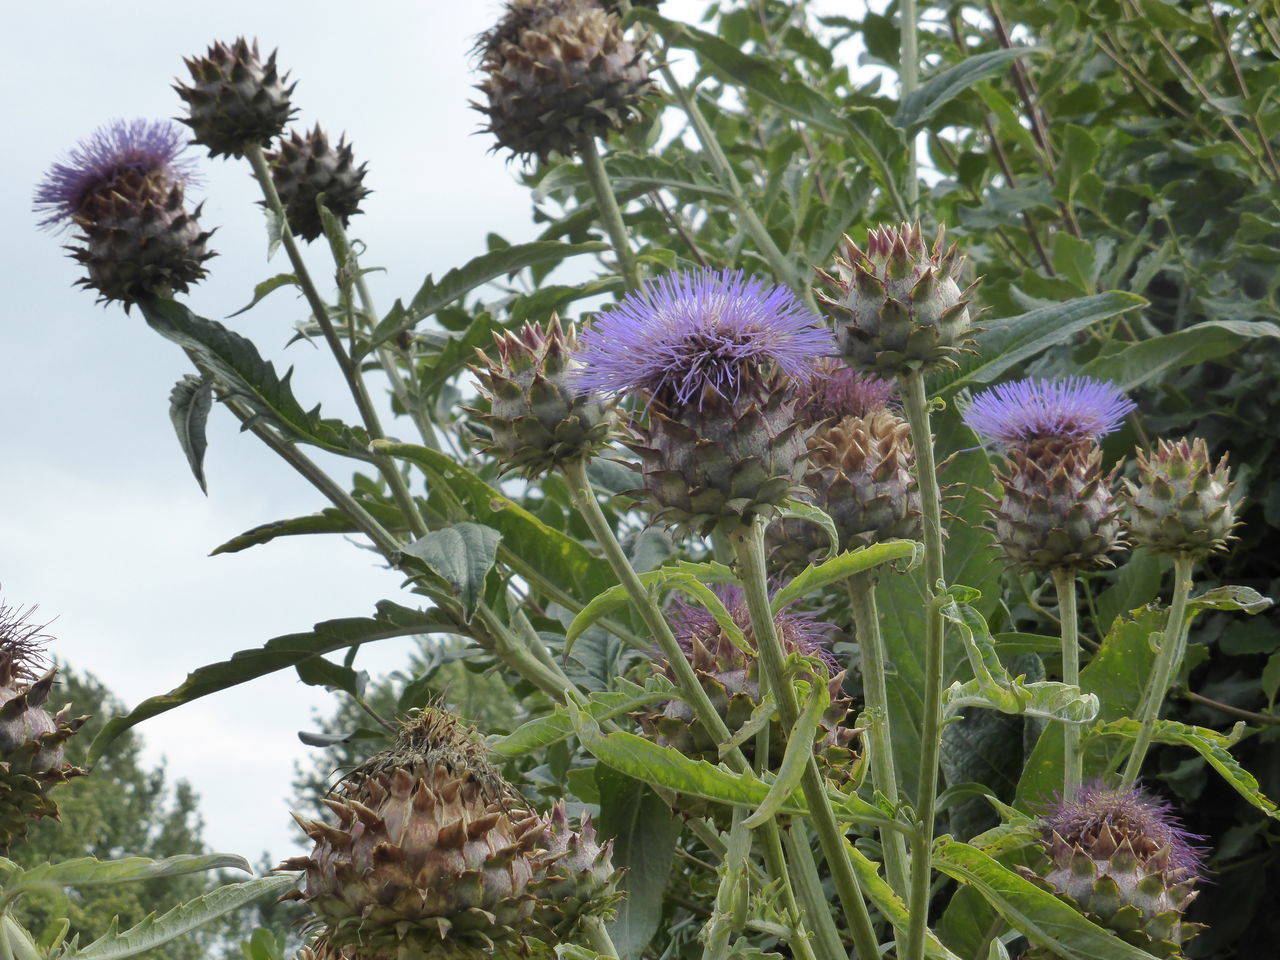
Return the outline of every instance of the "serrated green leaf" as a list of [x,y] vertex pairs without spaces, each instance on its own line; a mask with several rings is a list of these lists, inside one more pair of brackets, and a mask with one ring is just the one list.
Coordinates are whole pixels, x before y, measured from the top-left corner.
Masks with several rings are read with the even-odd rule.
[[371,351],[381,344],[414,327],[417,323],[463,297],[475,289],[498,278],[532,266],[558,263],[569,257],[608,250],[609,244],[594,241],[574,244],[551,241],[536,241],[530,243],[510,245],[478,256],[461,267],[450,270],[437,282],[431,276],[427,277],[407,308],[394,309],[377,324],[367,343],[363,344],[362,355]]
[[1237,585],[1225,585],[1210,590],[1198,596],[1190,598],[1187,603],[1189,618],[1202,610],[1216,610],[1239,611],[1255,615],[1273,605],[1273,600],[1261,594],[1253,588]]
[[888,563],[905,560],[903,570],[910,570],[917,566],[922,556],[923,545],[915,541],[905,540],[891,540],[844,552],[820,563],[809,565],[775,593],[771,603],[775,614],[791,603],[817,591],[828,585]]
[[477,523],[465,522],[434,530],[403,548],[402,553],[423,563],[449,586],[461,602],[466,616],[470,619],[483,595],[486,578],[495,565],[501,533],[493,528]]
[[[253,546],[264,544],[281,537],[321,534],[352,534],[361,532],[361,528],[356,525],[345,511],[330,506],[315,514],[271,522],[255,527],[225,542],[211,551],[211,556],[242,551]],[[362,498],[359,505],[391,533],[405,532],[409,528],[403,514],[394,506]]]
[[235,869],[252,874],[252,868],[244,858],[236,855],[212,853],[180,855],[157,860],[143,857],[134,857],[115,860],[101,860],[90,856],[53,863],[40,864],[12,875],[5,882],[5,896],[14,896],[18,891],[43,886],[74,887],[109,886],[221,869]]
[[[905,904],[879,872],[878,864],[868,858],[846,840],[845,847],[860,884],[867,896],[886,919],[899,931],[906,931],[909,921],[909,915]],[[932,960],[961,960],[949,949],[929,930],[926,934],[925,955]]]
[[568,598],[585,603],[617,582],[607,562],[593,554],[574,538],[544,522],[444,453],[416,445],[377,441],[373,446],[377,452],[416,464],[426,472],[431,485],[447,488],[461,503],[471,520],[493,528],[503,534],[498,554],[501,561],[537,587],[549,582]]
[[158,947],[188,933],[216,919],[269,896],[277,897],[296,884],[292,876],[269,876],[219,887],[202,896],[174,908],[158,917],[153,914],[124,932],[112,931],[82,948],[73,948],[61,954],[59,960],[121,960]]
[[[1227,749],[1233,740],[1217,731],[1170,720],[1156,720],[1152,739],[1158,742],[1186,746],[1196,751],[1238,793],[1251,804],[1274,819],[1280,820],[1280,807],[1262,792],[1257,779],[1240,765]],[[1138,720],[1122,718],[1095,726],[1089,733],[1090,737],[1118,736],[1130,739],[1136,736],[1141,726]]]
[[168,693],[145,700],[126,715],[110,719],[95,738],[89,750],[89,764],[95,763],[115,739],[137,723],[200,698],[282,669],[292,668],[305,659],[340,649],[388,638],[436,633],[461,633],[461,627],[434,610],[414,610],[386,601],[381,601],[373,618],[350,618],[330,620],[316,624],[312,632],[285,635],[268,641],[261,647],[240,651],[227,660],[203,666],[191,672],[183,682]]
[[742,822],[745,829],[754,829],[773,819],[789,797],[799,790],[801,780],[813,752],[814,738],[823,714],[830,702],[830,697],[825,683],[812,683],[803,708],[788,736],[783,758],[777,769],[774,781],[764,799],[754,812]]
[[[520,757],[543,750],[574,735],[574,723],[562,706],[557,706],[553,713],[526,722],[507,735],[492,740],[489,745],[491,754],[503,758]],[[678,697],[675,687],[665,676],[656,675],[647,679],[643,688],[626,680],[623,690],[592,693],[583,707],[597,723],[624,716],[649,704],[668,701]]]
[[272,363],[262,358],[252,342],[217,322],[197,316],[183,305],[173,300],[152,300],[138,303],[149,327],[192,353],[202,368],[212,373],[220,391],[244,403],[259,418],[279,430],[289,439],[314,445],[335,453],[368,460],[368,438],[364,431],[320,416],[318,407],[305,411],[293,394],[290,384],[291,371],[279,378]]
[[1130,391],[1152,379],[1189,365],[1202,363],[1227,356],[1261,338],[1280,338],[1280,325],[1270,321],[1206,320],[1184,329],[1131,343],[1117,353],[1095,359],[1084,365],[1080,374],[1114,382],[1120,391]]
[[228,315],[228,319],[238,316],[248,311],[272,292],[283,286],[297,284],[297,276],[292,273],[281,273],[261,282],[255,286],[251,301],[240,309]]
[[170,418],[179,442],[190,467],[202,491],[207,494],[207,488],[203,465],[203,460],[207,447],[206,425],[212,407],[213,393],[213,379],[208,373],[200,375],[187,374],[176,382],[170,393]]
[[620,190],[637,187],[646,190],[661,188],[669,188],[683,193],[723,200],[733,198],[731,192],[713,183],[696,178],[696,172],[679,168],[674,164],[659,157],[620,153],[611,153],[605,161],[605,168],[611,182]]
[[1017,58],[1049,52],[1045,47],[1021,47],[996,50],[974,55],[930,77],[903,99],[893,120],[894,125],[910,133],[927,123],[938,110],[970,87],[1002,71]]
[[839,551],[839,533],[834,521],[827,512],[810,502],[795,500],[787,500],[779,507],[778,519],[796,519],[816,524],[826,533],[828,540],[828,551],[823,561],[832,560]]
[[977,356],[961,358],[959,372],[940,376],[937,391],[943,395],[950,395],[963,385],[989,383],[1053,345],[1066,342],[1077,333],[1100,321],[1147,305],[1145,298],[1119,291],[1112,291],[1037,308],[1019,316],[985,323],[987,329],[975,336]]
[[1006,921],[1036,945],[1053,951],[1065,960],[1152,960],[1148,953],[1123,941],[1113,933],[1092,923],[1074,908],[973,847],[947,838],[941,838],[934,847],[933,867],[963,884],[975,887]]

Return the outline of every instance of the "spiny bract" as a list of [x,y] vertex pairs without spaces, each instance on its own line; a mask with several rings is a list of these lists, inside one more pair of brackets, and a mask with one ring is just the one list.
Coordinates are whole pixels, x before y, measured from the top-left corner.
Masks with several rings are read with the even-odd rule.
[[[1193,887],[1199,878],[1203,856],[1170,812],[1168,805],[1137,789],[1113,790],[1095,784],[1084,787],[1075,801],[1059,803],[1044,818],[1042,846],[1046,858],[1037,876],[1023,870],[1033,881],[1078,907],[1093,921],[1115,932],[1124,940],[1160,958],[1183,958],[1182,946],[1202,928],[1183,920],[1183,914],[1197,894]],[[1040,950],[1027,955],[1036,960],[1056,960],[1056,954]]]
[[1226,455],[1213,466],[1205,441],[1199,437],[1190,442],[1185,438],[1176,441],[1160,440],[1153,455],[1137,452],[1137,482],[1124,481],[1133,541],[1159,553],[1172,554],[1185,553],[1200,558],[1225,547],[1237,522],[1236,507],[1230,497],[1235,484],[1230,481]]
[[920,223],[871,230],[865,251],[846,236],[843,258],[837,258],[832,272],[818,271],[829,290],[818,297],[834,319],[840,353],[853,368],[890,378],[916,371],[927,372],[954,363],[953,356],[964,346],[971,328],[971,305],[977,282],[962,291],[958,283],[965,261],[954,244],[947,249],[941,226],[931,251],[922,238]]
[[592,459],[608,441],[614,421],[613,405],[580,394],[570,382],[577,345],[577,331],[572,323],[563,328],[554,314],[547,327],[527,322],[517,335],[511,332],[495,336],[497,359],[477,350],[478,363],[470,368],[478,380],[482,397],[489,401],[489,412],[467,409],[488,430],[488,439],[480,441],[484,450],[499,459],[504,472],[512,471],[534,478],[561,464]]
[[184,60],[192,79],[191,85],[176,83],[173,88],[187,104],[189,116],[183,120],[194,132],[193,142],[206,146],[210,156],[242,157],[249,146],[268,146],[284,129],[294,112],[289,99],[294,88],[277,70],[275,50],[263,63],[260,57],[256,38],[251,45],[242,36],[231,44],[214,42],[204,57],[191,57]]
[[280,869],[305,871],[305,887],[292,898],[305,900],[314,911],[322,942],[339,951],[352,946],[363,960],[393,960],[405,953],[460,960],[490,956],[489,950],[519,954],[542,928],[533,918],[535,863],[546,826],[489,762],[473,731],[443,711],[429,708],[404,723],[394,745],[354,770],[325,802],[337,823],[294,817],[316,846],[310,855],[287,860]]
[[273,181],[284,207],[291,232],[307,241],[315,240],[325,232],[317,204],[318,198],[323,194],[325,207],[346,227],[352,215],[360,213],[360,203],[370,192],[363,184],[367,164],[355,165],[352,147],[341,137],[336,146],[331,146],[327,136],[318,125],[304,137],[294,130],[288,138],[281,138],[278,151],[266,154]]
[[604,10],[595,0],[510,0],[503,18],[478,42],[485,79],[477,86],[487,97],[487,105],[472,104],[487,116],[498,147],[509,149],[513,154],[547,159],[552,153],[571,155],[582,149],[583,140],[625,127],[641,115],[640,104],[651,85],[642,50],[627,39],[617,15]]
[[547,827],[541,843],[546,850],[535,863],[537,899],[534,918],[551,932],[553,942],[572,938],[583,916],[611,918],[622,895],[618,888],[623,872],[614,868],[612,860],[613,840],[600,845],[590,815],[583,815],[577,830],[570,826],[564,803],[559,801],[546,819]]

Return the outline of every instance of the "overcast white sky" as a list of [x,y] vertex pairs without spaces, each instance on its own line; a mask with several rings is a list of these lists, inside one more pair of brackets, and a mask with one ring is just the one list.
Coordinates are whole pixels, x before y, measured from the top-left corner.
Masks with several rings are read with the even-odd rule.
[[[413,292],[428,271],[437,275],[481,252],[489,230],[518,242],[535,237],[528,195],[476,127],[469,49],[502,8],[498,1],[382,0],[353,13],[349,3],[224,1],[218,4],[74,3],[8,5],[3,109],[8,149],[0,153],[0,223],[3,228],[5,312],[0,328],[0,418],[4,447],[0,479],[0,584],[8,603],[38,604],[58,640],[51,652],[97,675],[130,706],[179,684],[189,669],[331,617],[369,615],[376,600],[397,597],[400,579],[341,538],[283,541],[231,556],[208,557],[213,546],[259,523],[316,511],[321,499],[221,411],[214,411],[206,466],[211,494],[202,496],[173,437],[166,407],[169,388],[189,367],[178,349],[150,332],[138,316],[96,306],[91,294],[70,286],[81,272],[59,249],[66,238],[36,231],[30,193],[48,165],[99,125],[114,118],[175,116],[182,106],[170,87],[186,56],[242,34],[259,39],[297,79],[298,122],[348,134],[375,190],[352,228],[370,247],[364,263],[388,268],[371,279],[382,306]],[[210,846],[247,855],[290,856],[294,831],[285,806],[294,759],[306,753],[295,732],[311,726],[311,708],[332,709],[332,698],[283,672],[163,715],[141,726],[151,763],[164,759],[170,778],[188,778],[200,794]],[[283,258],[267,266],[256,188],[242,163],[202,160],[204,225],[218,227],[210,276],[188,299],[197,313],[222,318],[248,301],[255,282],[285,269]],[[283,349],[303,308],[283,290],[234,324],[282,366],[296,365],[295,389],[305,404],[322,399],[330,412],[355,420],[325,355],[304,345]],[[406,639],[365,650],[360,664],[378,672],[401,666],[411,644]],[[698,0],[667,4],[673,17],[701,10]],[[331,273],[319,249],[312,258],[318,278]]]

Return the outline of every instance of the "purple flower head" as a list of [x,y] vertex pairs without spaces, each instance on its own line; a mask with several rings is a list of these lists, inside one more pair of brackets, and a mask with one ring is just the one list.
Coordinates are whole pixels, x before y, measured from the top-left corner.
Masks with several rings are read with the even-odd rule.
[[794,381],[808,380],[819,357],[835,353],[834,337],[789,290],[734,271],[706,271],[668,275],[647,283],[598,315],[593,325],[582,334],[579,356],[582,366],[575,380],[579,390],[605,398],[641,390],[670,404],[683,405],[698,401],[706,388],[735,400],[746,381],[770,364]]
[[39,226],[52,227],[73,221],[83,213],[86,202],[96,195],[112,190],[119,178],[127,174],[146,176],[159,173],[170,185],[184,185],[192,181],[194,174],[194,160],[181,156],[186,144],[186,136],[178,125],[169,121],[151,121],[140,119],[129,122],[118,120],[99,128],[70,152],[64,162],[55,163],[35,190],[33,209],[44,216]]
[[1156,797],[1137,787],[1126,790],[1108,788],[1096,781],[1082,786],[1075,801],[1058,800],[1043,813],[1042,820],[1046,838],[1052,838],[1054,834],[1088,852],[1094,840],[1105,825],[1120,840],[1128,839],[1135,848],[1169,849],[1169,866],[1182,874],[1181,879],[1200,879],[1204,874],[1205,850],[1190,842],[1202,838],[1186,831],[1168,802]]
[[[841,669],[838,661],[828,646],[831,633],[836,629],[835,625],[818,620],[813,614],[784,610],[775,615],[775,624],[784,652],[798,652],[803,655],[820,659],[833,676]],[[722,649],[731,643],[725,638],[722,643],[722,631],[720,625],[705,607],[677,598],[673,604],[671,619],[676,640],[686,653],[692,653],[695,639],[710,650]],[[751,645],[755,646],[750,614],[743,589],[737,584],[718,584],[711,588],[726,607],[733,621],[743,632]]]
[[875,376],[861,373],[832,358],[823,358],[818,363],[813,377],[798,388],[799,406],[804,418],[815,423],[832,418],[862,417],[886,408],[895,395],[895,384]]
[[1135,406],[1114,384],[1085,377],[1053,380],[1033,378],[1001,384],[977,394],[963,412],[964,422],[985,439],[1014,444],[1050,439],[1078,440],[1097,439],[1117,429],[1123,419]]

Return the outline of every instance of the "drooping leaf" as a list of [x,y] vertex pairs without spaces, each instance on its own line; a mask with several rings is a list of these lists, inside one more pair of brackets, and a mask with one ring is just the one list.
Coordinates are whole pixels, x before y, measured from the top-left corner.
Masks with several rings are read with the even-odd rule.
[[147,322],[154,330],[192,353],[202,368],[212,373],[219,392],[244,403],[256,417],[279,430],[289,439],[314,445],[338,454],[368,459],[368,438],[362,429],[347,426],[336,420],[321,418],[318,407],[305,411],[295,397],[290,386],[291,371],[283,377],[277,375],[273,364],[262,357],[252,342],[217,322],[197,316],[183,305],[173,300],[142,301],[139,306]]
[[[1232,738],[1211,729],[1168,720],[1156,720],[1153,736],[1154,741],[1188,747],[1194,750],[1238,793],[1254,806],[1272,818],[1280,819],[1280,807],[1262,792],[1258,780],[1229,753],[1228,748],[1233,742]],[[1090,737],[1120,736],[1131,740],[1140,730],[1140,722],[1130,718],[1121,718],[1097,726],[1090,731]]]
[[996,50],[974,55],[932,76],[902,99],[893,121],[896,126],[910,133],[927,123],[940,109],[957,96],[978,83],[1001,72],[1017,58],[1047,52],[1043,47],[1016,47]]
[[228,315],[228,319],[241,315],[249,310],[275,290],[283,286],[298,284],[297,277],[294,273],[281,273],[261,282],[255,286],[252,298],[247,305]]
[[158,917],[153,914],[127,930],[118,933],[115,927],[83,948],[73,948],[59,955],[62,960],[121,960],[153,949],[187,934],[212,921],[267,897],[278,897],[296,883],[294,877],[277,875],[257,878],[239,883],[224,885],[172,909]]
[[191,469],[202,491],[207,494],[207,486],[203,465],[203,461],[207,446],[206,426],[213,399],[213,380],[208,374],[197,376],[189,373],[176,382],[170,393],[170,418],[179,442]]
[[775,613],[797,600],[814,593],[829,585],[888,563],[903,561],[902,570],[914,569],[922,557],[922,545],[916,541],[904,540],[892,540],[843,552],[821,562],[808,566],[775,593],[771,604]]
[[613,861],[616,866],[626,870],[621,884],[625,894],[615,919],[609,926],[610,936],[618,950],[620,960],[637,960],[658,928],[663,912],[663,898],[674,861],[676,842],[683,826],[664,802],[645,785],[605,767],[597,767],[596,778],[601,800],[600,828],[602,837],[613,837]]
[[103,861],[92,856],[52,863],[44,863],[9,875],[5,880],[5,893],[45,886],[76,887],[109,886],[221,869],[233,869],[253,873],[246,859],[237,855],[213,853],[180,855],[157,860],[144,857],[134,857]]
[[[846,840],[845,847],[859,881],[867,896],[881,913],[898,931],[906,931],[909,921],[909,915],[905,904],[879,872],[878,865]],[[926,933],[925,955],[932,960],[961,960],[957,955],[947,948],[931,930]]]
[[128,714],[110,719],[95,738],[89,752],[89,763],[96,762],[116,738],[137,723],[197,699],[279,670],[291,668],[303,660],[339,649],[387,638],[435,633],[459,633],[461,628],[434,610],[414,610],[386,601],[381,601],[373,618],[344,618],[317,623],[312,632],[286,635],[269,640],[261,647],[240,651],[227,660],[203,666],[191,672],[181,684],[169,692],[143,701]]
[[823,558],[824,562],[833,559],[839,551],[839,533],[834,521],[827,512],[814,504],[800,500],[787,500],[779,507],[778,519],[796,519],[816,524],[825,532],[828,543],[827,553]]
[[478,523],[465,522],[434,530],[403,548],[403,553],[420,561],[451,588],[461,602],[466,618],[472,616],[484,591],[485,580],[495,564],[501,534],[492,528]]
[[755,812],[742,821],[746,829],[753,829],[773,819],[789,797],[799,789],[801,779],[812,754],[814,737],[823,713],[831,701],[824,683],[812,683],[804,706],[787,738],[787,743],[782,760],[777,769],[775,779],[764,799]]
[[470,293],[474,289],[501,277],[531,266],[558,263],[572,256],[608,250],[608,244],[594,241],[574,244],[549,241],[537,241],[529,243],[510,245],[478,256],[461,267],[450,270],[437,281],[428,275],[407,308],[398,303],[377,325],[363,349],[367,353],[383,343],[412,328],[422,320]]
[[1237,585],[1225,585],[1214,588],[1188,600],[1188,616],[1193,616],[1201,610],[1215,610],[1238,611],[1250,614],[1256,614],[1273,606],[1273,600],[1250,587]]

